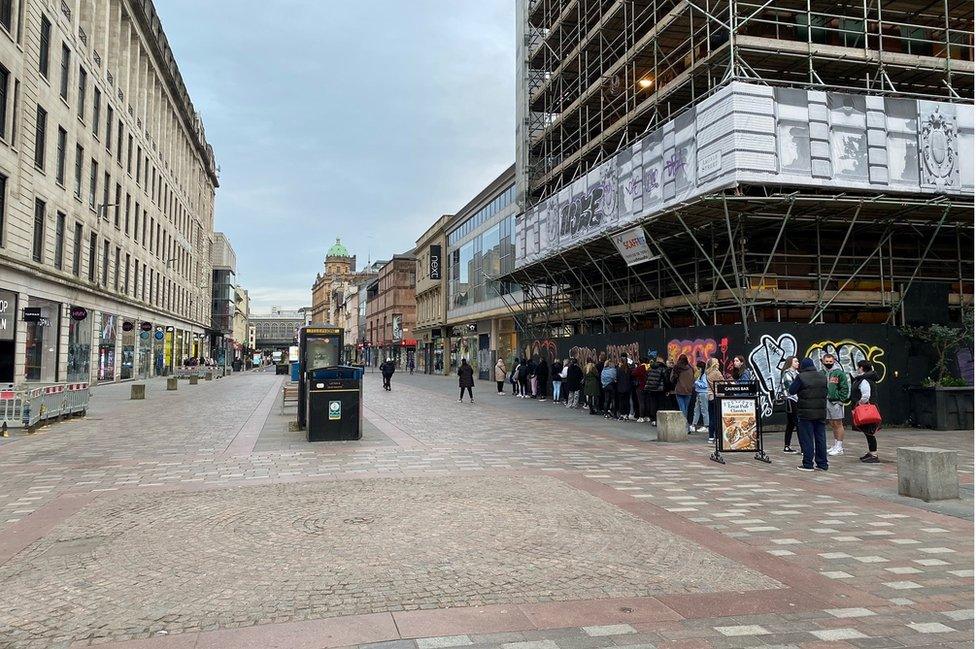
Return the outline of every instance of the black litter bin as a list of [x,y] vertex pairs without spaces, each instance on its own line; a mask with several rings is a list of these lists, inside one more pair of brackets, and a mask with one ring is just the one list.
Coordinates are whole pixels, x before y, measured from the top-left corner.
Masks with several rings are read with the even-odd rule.
[[362,368],[349,366],[336,366],[308,371],[306,378],[307,393],[306,404],[306,424],[307,438],[308,442],[325,441],[357,440],[362,438]]

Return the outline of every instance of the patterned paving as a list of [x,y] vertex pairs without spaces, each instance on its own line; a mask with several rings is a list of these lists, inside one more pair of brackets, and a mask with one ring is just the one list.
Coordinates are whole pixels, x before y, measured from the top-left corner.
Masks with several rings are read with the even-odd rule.
[[[972,434],[885,430],[881,442],[882,464],[869,466],[856,462],[862,441],[849,434],[849,455],[833,459],[828,474],[799,474],[768,437],[775,463],[764,466],[741,454],[722,467],[707,460],[707,448],[694,435],[688,444],[658,445],[649,426],[611,422],[553,405],[513,399],[478,390],[475,404],[458,404],[451,379],[397,376],[391,394],[378,390],[379,377],[367,376],[367,434],[361,442],[309,445],[289,430],[273,399],[281,379],[250,373],[167,393],[155,383],[146,402],[129,402],[127,385],[98,387],[89,417],[52,426],[33,436],[0,440],[0,581],[13,604],[0,608],[0,647],[67,646],[127,638],[152,638],[146,646],[433,646],[594,647],[623,646],[728,647],[771,645],[844,647],[973,646]],[[920,442],[960,450],[960,477],[969,500],[934,507],[895,497],[894,448]],[[465,568],[487,580],[479,589],[457,577]],[[388,579],[366,579],[372,560],[385,567]],[[342,564],[357,548],[372,548],[364,562]],[[342,579],[326,569],[352,565],[354,578]],[[311,587],[326,572],[339,591]],[[458,583],[455,594],[416,586]],[[411,568],[426,576],[411,583]]]

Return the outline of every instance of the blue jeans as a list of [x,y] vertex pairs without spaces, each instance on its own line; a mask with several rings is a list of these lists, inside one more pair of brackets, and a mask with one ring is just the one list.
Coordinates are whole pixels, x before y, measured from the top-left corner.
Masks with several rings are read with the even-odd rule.
[[553,388],[553,401],[560,401],[561,391],[561,386],[562,380],[555,380],[552,382]]
[[686,421],[687,421],[691,395],[683,395],[675,394],[678,403],[678,407],[684,416]]
[[707,393],[698,393],[697,395],[693,417],[692,425],[696,426],[700,423],[706,427],[710,427],[709,406],[709,402],[707,398]]
[[825,426],[825,420],[813,420],[798,418],[797,423],[798,436],[802,452],[802,463],[805,468],[813,468],[815,462],[816,466],[824,470],[828,470],[828,462]]

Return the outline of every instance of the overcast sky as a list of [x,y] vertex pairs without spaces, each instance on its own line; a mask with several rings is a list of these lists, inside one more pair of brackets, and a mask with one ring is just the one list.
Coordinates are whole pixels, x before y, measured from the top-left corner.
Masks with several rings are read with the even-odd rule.
[[410,249],[418,237],[439,215],[456,211],[514,161],[515,2],[505,0],[156,0],[155,4],[192,99],[203,120],[221,170],[216,205],[216,229],[228,234],[237,253],[239,282],[250,291],[253,312],[266,312],[273,305],[294,308],[311,304],[310,287],[337,235],[362,264]]

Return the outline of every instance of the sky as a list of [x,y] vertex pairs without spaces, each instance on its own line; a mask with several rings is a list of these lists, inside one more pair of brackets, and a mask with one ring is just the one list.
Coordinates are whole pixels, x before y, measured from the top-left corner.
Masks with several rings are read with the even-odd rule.
[[200,112],[220,170],[215,211],[215,229],[228,235],[236,252],[238,281],[250,293],[253,313],[268,312],[273,305],[287,308],[310,307],[313,278],[322,270],[326,250],[340,237],[360,265],[410,250],[419,236],[442,214],[454,213],[515,160],[515,2],[508,0],[154,0],[195,109]]

